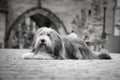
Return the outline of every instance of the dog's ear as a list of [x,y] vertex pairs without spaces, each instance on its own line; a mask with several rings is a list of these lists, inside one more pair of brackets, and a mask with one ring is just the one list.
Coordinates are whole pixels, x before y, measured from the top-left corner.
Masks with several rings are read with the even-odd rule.
[[64,47],[62,38],[61,37],[55,30],[54,31],[52,28],[50,33],[52,34],[52,38],[54,50],[54,53],[53,53],[58,59],[60,57],[63,52],[63,47]]
[[35,52],[35,33],[33,39],[31,46],[32,50],[32,52]]
[[66,55],[64,43],[62,38],[60,38],[62,37],[58,35],[57,38],[58,36],[58,41],[55,42],[58,43],[54,46],[57,46],[55,48],[55,52],[58,56],[58,59],[66,59]]

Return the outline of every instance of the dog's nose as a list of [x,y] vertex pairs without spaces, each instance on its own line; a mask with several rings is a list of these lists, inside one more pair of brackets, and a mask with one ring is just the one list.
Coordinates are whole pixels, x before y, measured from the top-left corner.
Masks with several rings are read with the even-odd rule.
[[46,41],[43,39],[41,39],[41,42],[44,43]]

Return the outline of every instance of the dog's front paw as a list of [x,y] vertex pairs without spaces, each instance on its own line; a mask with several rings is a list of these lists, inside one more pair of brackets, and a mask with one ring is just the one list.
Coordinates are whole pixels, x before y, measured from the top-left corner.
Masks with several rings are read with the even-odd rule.
[[35,55],[34,59],[38,59],[42,60],[43,58],[43,56],[39,54]]
[[35,55],[34,59],[43,60],[50,60],[54,59],[50,56],[48,55],[39,54]]
[[26,53],[22,55],[22,58],[27,59],[33,59],[35,55],[33,54],[35,53]]

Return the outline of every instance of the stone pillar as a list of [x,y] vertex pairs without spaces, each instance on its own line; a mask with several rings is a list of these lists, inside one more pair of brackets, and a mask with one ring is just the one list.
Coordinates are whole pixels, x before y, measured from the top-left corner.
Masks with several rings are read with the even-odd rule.
[[6,14],[1,12],[0,13],[0,45],[3,49],[4,47],[4,42],[5,34],[5,30],[6,18]]
[[4,48],[4,42],[5,34],[6,20],[7,6],[7,0],[0,0],[0,47],[3,48]]
[[105,30],[107,34],[112,35],[113,35],[114,29],[114,11],[115,1],[113,0],[108,0],[107,4],[106,5],[106,17],[105,15],[106,19],[105,17],[106,21],[105,19],[106,23],[105,22],[106,29]]
[[[108,36],[108,39],[106,44],[106,48],[107,48],[109,52],[114,53],[120,53],[120,32],[119,34],[120,30],[116,28],[120,26],[120,21],[119,23],[120,17],[120,11],[119,13],[120,7],[120,0],[111,0],[114,1],[114,4],[110,4],[113,5],[110,7],[114,7],[110,9],[110,8],[109,6],[109,10],[112,10],[110,11],[106,14],[110,14],[106,17],[110,17],[108,18],[110,22],[110,19],[111,21],[114,20],[113,23],[114,21],[113,28],[111,25],[113,24],[109,22],[109,27],[111,27],[107,30],[110,32],[112,32],[112,35]],[[114,19],[111,19],[112,17],[112,13],[114,17],[113,18]]]

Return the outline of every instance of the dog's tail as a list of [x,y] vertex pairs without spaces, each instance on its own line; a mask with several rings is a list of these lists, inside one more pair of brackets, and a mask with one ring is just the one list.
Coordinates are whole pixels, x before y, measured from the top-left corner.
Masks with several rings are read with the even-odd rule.
[[101,59],[106,59],[107,60],[112,59],[110,55],[109,55],[107,51],[101,51],[99,55],[98,53],[98,58]]

